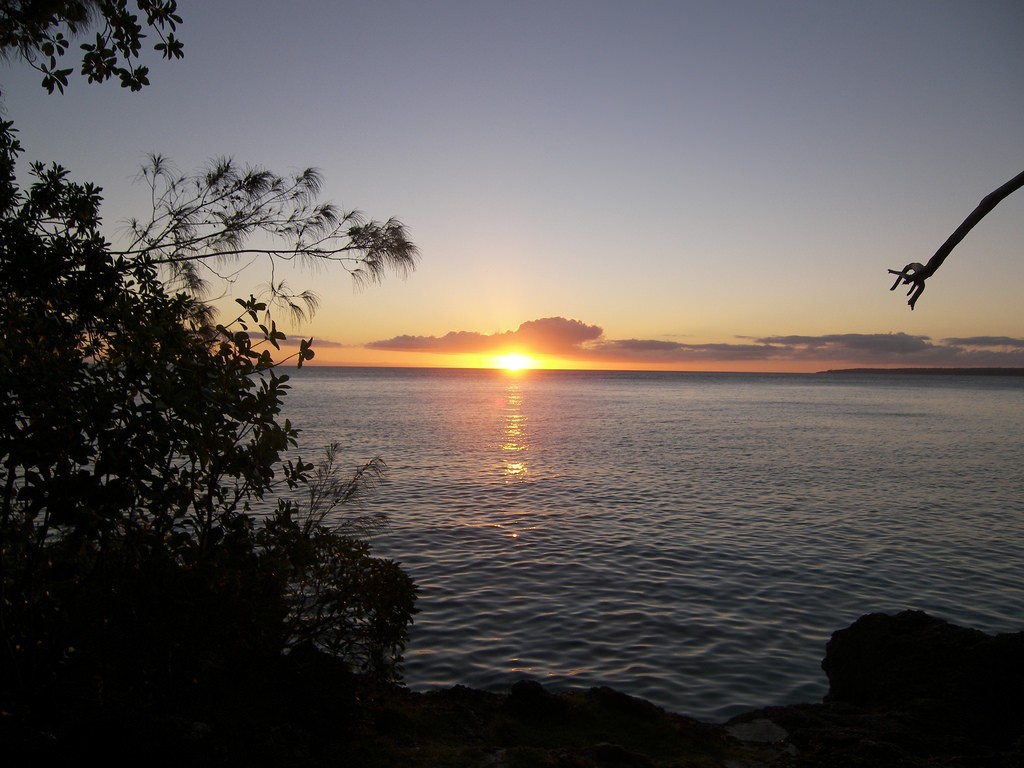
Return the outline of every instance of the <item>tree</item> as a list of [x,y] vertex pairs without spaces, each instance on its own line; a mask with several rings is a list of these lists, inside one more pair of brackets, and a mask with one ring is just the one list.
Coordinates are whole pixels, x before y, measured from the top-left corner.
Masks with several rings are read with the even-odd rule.
[[148,84],[148,68],[138,62],[147,29],[155,32],[159,40],[153,47],[166,60],[183,58],[183,44],[174,34],[182,20],[177,14],[177,0],[136,0],[137,13],[130,11],[126,0],[1,0],[0,5],[0,50],[5,56],[18,55],[43,75],[42,85],[51,93],[63,91],[74,68],[57,68],[71,43],[64,33],[75,37],[94,27],[99,27],[93,42],[84,43],[80,71],[91,82],[101,82],[116,77],[122,86],[136,92]]
[[902,270],[887,270],[897,277],[890,290],[895,290],[900,284],[912,286],[908,291],[910,308],[913,310],[917,301],[924,292],[926,279],[933,275],[952,251],[976,225],[1008,195],[1024,186],[1024,171],[983,198],[976,208],[940,247],[925,265],[915,262],[907,264]]
[[[347,515],[349,503],[374,484],[386,467],[376,458],[342,481],[333,447],[318,468],[295,454],[299,432],[280,413],[289,382],[280,365],[312,359],[311,339],[285,360],[273,358],[285,338],[261,298],[237,299],[237,315],[215,324],[199,290],[205,274],[230,278],[231,262],[245,256],[339,262],[359,278],[378,279],[389,269],[410,270],[417,252],[398,221],[376,224],[316,202],[320,175],[310,171],[291,179],[221,161],[193,177],[173,173],[156,157],[143,175],[155,192],[152,218],[133,225],[134,240],[117,251],[100,234],[100,189],[71,181],[66,168],[33,163],[27,188],[18,185],[14,172],[21,147],[12,123],[0,123],[0,497],[0,708],[20,716],[66,709],[121,712],[203,687],[215,670],[263,663],[298,645],[313,645],[382,680],[396,679],[415,601],[415,585],[396,563],[374,557],[360,533],[380,522]],[[27,57],[59,39],[51,28],[62,21],[78,32],[94,12],[120,54],[131,59],[138,50],[116,30],[142,35],[125,2],[6,2],[0,10],[22,32],[1,38],[5,50]],[[271,298],[302,309],[316,308],[310,295],[289,296],[279,282]],[[172,14],[175,3],[137,1],[140,12]],[[247,245],[254,235],[276,244],[260,250]],[[143,83],[134,64],[122,87]]]

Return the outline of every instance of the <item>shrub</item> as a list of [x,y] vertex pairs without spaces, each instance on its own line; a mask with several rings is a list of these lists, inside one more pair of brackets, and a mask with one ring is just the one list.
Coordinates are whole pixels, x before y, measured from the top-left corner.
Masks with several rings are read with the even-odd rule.
[[[238,318],[214,328],[206,324],[207,308],[190,293],[170,291],[151,253],[115,254],[99,234],[99,189],[70,182],[61,167],[35,165],[27,191],[8,179],[0,208],[0,366],[5,401],[0,412],[0,623],[5,641],[0,663],[2,694],[9,707],[69,693],[100,707],[160,699],[200,683],[211,670],[273,657],[305,641],[379,678],[395,681],[414,607],[415,587],[395,563],[371,557],[368,545],[343,526],[331,527],[326,513],[372,484],[383,465],[372,461],[346,485],[337,481],[333,452],[321,470],[303,461],[281,459],[297,447],[298,432],[280,413],[289,384],[270,353],[285,336],[264,315],[268,307],[253,297],[241,301]],[[283,492],[293,495],[302,488],[310,494],[306,509],[286,497],[266,521],[253,516],[252,504]],[[19,150],[10,124],[2,124],[2,161],[11,168]],[[296,356],[299,366],[314,354],[305,341]]]

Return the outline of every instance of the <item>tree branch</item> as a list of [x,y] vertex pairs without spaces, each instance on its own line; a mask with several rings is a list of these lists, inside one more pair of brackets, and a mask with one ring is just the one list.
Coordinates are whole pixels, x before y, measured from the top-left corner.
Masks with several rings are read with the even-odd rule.
[[912,285],[908,293],[911,297],[908,303],[912,310],[925,288],[925,280],[936,272],[956,245],[960,243],[973,227],[977,225],[996,205],[1013,192],[1024,186],[1024,171],[1016,176],[982,199],[978,206],[946,240],[924,266],[916,262],[908,264],[900,271],[890,269],[888,272],[898,276],[890,290],[894,290],[901,284]]
[[[270,263],[298,261],[308,268],[327,263],[340,264],[353,278],[357,285],[379,281],[387,270],[405,274],[413,269],[419,253],[400,221],[393,218],[384,222],[368,221],[357,211],[343,211],[330,203],[317,203],[323,180],[315,169],[308,169],[290,177],[282,177],[260,168],[239,168],[228,158],[218,159],[198,174],[183,175],[172,168],[165,158],[153,154],[139,175],[150,189],[151,217],[129,222],[130,242],[126,249],[112,252],[114,256],[143,258],[168,270],[169,284],[200,296],[207,286],[201,268],[226,282],[238,274],[210,266],[227,264],[242,257],[265,257]],[[249,238],[261,238],[250,246]]]

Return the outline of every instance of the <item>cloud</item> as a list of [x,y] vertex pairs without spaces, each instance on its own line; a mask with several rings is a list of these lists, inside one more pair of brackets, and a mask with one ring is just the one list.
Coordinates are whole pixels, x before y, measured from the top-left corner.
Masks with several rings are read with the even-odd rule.
[[933,361],[929,358],[946,354],[952,349],[935,345],[927,336],[915,336],[902,333],[876,334],[861,334],[851,333],[814,336],[777,336],[760,338],[761,342],[785,350],[789,356],[799,359],[809,359],[889,362],[916,358],[933,365],[940,365],[941,361]]
[[492,343],[487,340],[495,338],[474,332],[450,332],[442,337],[401,335],[390,339],[368,343],[364,346],[370,349],[410,352],[429,352],[441,354],[453,354],[479,352],[484,350]]
[[522,323],[517,330],[497,333],[489,335],[465,331],[452,331],[441,337],[405,335],[366,344],[369,349],[412,352],[429,352],[441,354],[480,353],[489,353],[510,347],[521,347],[540,354],[563,355],[574,355],[582,350],[585,343],[599,339],[603,333],[600,327],[560,317],[549,317]]
[[869,364],[936,366],[975,366],[996,367],[1024,365],[1024,343],[1005,337],[973,337],[942,340],[936,343],[926,336],[915,336],[902,333],[884,334],[834,334],[819,336],[800,336],[766,337],[760,341],[786,349],[790,358],[796,360],[839,360]]
[[468,331],[453,331],[443,336],[400,336],[367,344],[369,349],[444,354],[469,353],[497,353],[512,346],[540,354],[555,355],[581,363],[632,364],[648,366],[684,367],[765,363],[765,369],[781,369],[790,364],[889,366],[1024,367],[1024,340],[1007,337],[985,336],[933,340],[927,336],[898,333],[870,334],[848,333],[844,334],[738,337],[735,343],[694,344],[657,339],[606,339],[602,327],[560,317],[549,317],[522,323],[517,330],[487,334]]
[[980,336],[976,337],[948,338],[941,340],[944,344],[973,347],[1000,347],[1015,348],[1019,349],[1024,348],[1024,339],[1019,339],[1002,336]]
[[713,360],[726,361],[761,360],[776,357],[785,352],[780,348],[765,344],[750,343],[734,344],[723,343],[713,344],[688,344],[668,341],[631,339],[623,340],[605,341],[591,347],[589,351],[601,359],[655,363],[687,363]]
[[556,354],[579,351],[585,343],[599,340],[603,334],[602,328],[595,325],[588,325],[576,320],[570,320],[560,317],[550,317],[522,323],[517,331],[513,333],[515,343],[520,341],[538,353]]
[[866,352],[872,355],[885,354],[895,354],[900,355],[922,353],[932,346],[927,336],[911,336],[904,333],[880,334],[850,334],[832,334],[820,336],[785,336],[765,337],[759,340],[765,344],[778,345],[787,349],[833,353],[837,352],[857,354]]
[[[319,338],[314,336],[313,341],[313,349],[328,348],[352,348],[354,345]],[[294,347],[298,348],[300,344],[300,340],[308,338],[302,334],[292,334],[286,339],[279,342],[282,347]]]

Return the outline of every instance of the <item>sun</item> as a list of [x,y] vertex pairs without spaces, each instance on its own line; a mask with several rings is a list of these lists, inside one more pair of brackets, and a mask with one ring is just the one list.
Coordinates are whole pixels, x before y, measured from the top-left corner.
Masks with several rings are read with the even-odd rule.
[[509,371],[517,371],[535,368],[537,364],[536,360],[527,355],[516,353],[509,353],[494,357],[492,361],[494,367]]

